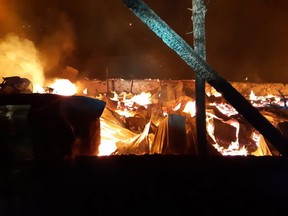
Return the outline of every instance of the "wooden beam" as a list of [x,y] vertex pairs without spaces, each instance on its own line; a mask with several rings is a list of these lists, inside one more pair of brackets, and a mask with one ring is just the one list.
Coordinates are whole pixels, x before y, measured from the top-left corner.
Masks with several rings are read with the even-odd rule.
[[211,66],[207,64],[205,60],[199,55],[174,31],[151,9],[141,0],[123,0],[123,1],[131,11],[157,35],[167,45],[181,57],[194,71],[196,73],[204,79],[219,92],[220,92],[227,101],[249,122],[280,152],[282,156],[288,156],[288,141],[281,133],[278,129],[277,129],[255,108],[227,81],[216,72]]

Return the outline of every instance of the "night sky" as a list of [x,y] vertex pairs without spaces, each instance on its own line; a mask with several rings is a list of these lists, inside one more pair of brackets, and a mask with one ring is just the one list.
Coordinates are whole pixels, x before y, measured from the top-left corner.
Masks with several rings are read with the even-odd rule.
[[[105,79],[107,69],[109,78],[114,77],[128,79],[132,78],[139,79],[149,78],[170,79],[194,79],[194,73],[178,55],[168,47],[119,0],[24,0],[0,0],[0,38],[12,32],[33,42],[45,58],[47,63],[45,69],[46,75],[57,76],[57,73],[68,65],[80,71],[78,76],[99,79]],[[254,82],[288,82],[288,0],[208,0],[206,18],[207,61],[221,76],[230,81],[242,81],[246,80]],[[144,0],[148,5],[170,26],[193,47],[193,34],[186,34],[192,31],[191,11],[186,8],[192,8],[192,0]]]

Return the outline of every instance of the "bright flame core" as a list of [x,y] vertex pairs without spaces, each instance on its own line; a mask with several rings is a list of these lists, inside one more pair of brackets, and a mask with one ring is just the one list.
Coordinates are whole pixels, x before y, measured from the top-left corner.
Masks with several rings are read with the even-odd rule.
[[59,94],[67,96],[76,94],[77,93],[77,89],[76,85],[72,83],[72,82],[67,79],[56,79],[54,83],[52,83],[49,87],[53,89],[53,94]]

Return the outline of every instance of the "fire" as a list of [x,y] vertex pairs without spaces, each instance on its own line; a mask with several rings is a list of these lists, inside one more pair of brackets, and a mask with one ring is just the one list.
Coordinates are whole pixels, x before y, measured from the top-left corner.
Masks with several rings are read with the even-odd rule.
[[[49,93],[69,96],[77,94],[79,89],[76,84],[71,82],[69,79],[57,78],[52,81],[44,80],[43,64],[35,47],[32,42],[26,39],[20,38],[15,35],[11,34],[4,39],[0,41],[0,73],[3,77],[18,74],[31,80],[33,84],[33,93]],[[259,133],[255,130],[250,137],[258,147],[257,151],[250,153],[243,144],[240,148],[239,136],[240,130],[240,124],[238,120],[232,117],[239,114],[230,104],[222,102],[212,102],[208,104],[210,108],[214,108],[229,120],[218,117],[209,109],[207,109],[206,116],[206,127],[208,135],[211,138],[210,143],[215,149],[223,155],[233,155],[264,154],[263,152],[271,153],[261,146],[265,142]],[[147,125],[140,134],[132,132],[115,122],[109,122],[112,117],[101,117],[101,143],[98,156],[109,155],[116,151],[119,146],[124,146],[140,138],[144,140],[149,137],[149,143],[153,143],[153,135],[149,133],[149,129]],[[138,115],[140,111],[151,109],[150,105],[159,103],[152,100],[153,96],[150,92],[144,92],[135,95],[124,92],[120,94],[112,91],[113,95],[110,99],[113,103],[117,104],[115,111],[125,123],[126,118],[132,118]],[[160,116],[155,120],[154,124],[157,128],[162,118],[172,113],[182,114],[187,118],[195,118],[196,114],[195,100],[187,96],[182,96],[174,101],[164,102],[161,106],[159,114]],[[284,95],[279,91],[279,95],[257,96],[252,89],[248,98],[253,106],[258,107],[273,106],[287,108],[286,99]],[[236,141],[231,141],[228,147],[223,147],[217,140],[215,133],[215,124],[214,119],[235,128]],[[212,87],[211,91],[205,94],[209,97],[219,97],[223,96]],[[82,88],[82,94],[89,97],[87,88]],[[150,123],[152,119],[147,119]]]
[[67,79],[56,79],[54,83],[53,83],[48,87],[52,88],[52,93],[54,94],[58,94],[67,96],[76,94],[77,93],[77,89],[76,85],[72,83],[72,82]]
[[114,112],[117,112],[119,115],[127,117],[131,117],[135,115],[138,108],[142,106],[142,107],[147,108],[150,103],[151,105],[151,93],[147,92],[149,93],[142,92],[141,94],[135,95],[128,94],[124,92],[121,96],[119,95],[115,92],[112,93],[114,94],[113,98],[110,98],[110,100],[115,101],[117,101],[117,110]]
[[69,96],[77,94],[78,90],[77,85],[71,82],[70,80],[66,79],[55,79],[55,81],[50,84],[48,84],[48,87],[44,87],[39,85],[34,85],[33,90],[34,93],[46,93],[57,94],[67,96]]
[[131,99],[131,101],[141,106],[143,106],[147,108],[147,104],[148,105],[152,103],[151,100],[151,93],[149,92],[145,93],[147,92],[143,92],[138,95],[133,96]]
[[239,145],[239,131],[240,127],[239,122],[238,122],[235,120],[228,120],[226,123],[231,125],[236,128],[236,141],[232,141],[228,148],[225,148],[219,145],[216,140],[214,133],[215,128],[213,120],[214,118],[219,119],[219,118],[214,115],[210,113],[207,113],[207,119],[206,117],[207,127],[207,132],[213,141],[215,143],[211,143],[222,155],[227,156],[227,155],[232,156],[240,155],[243,156],[247,156],[247,151],[244,146],[240,148]]
[[186,105],[185,106],[184,110],[182,111],[185,113],[187,113],[191,115],[191,117],[195,117],[196,113],[195,101],[188,101]]
[[257,100],[257,98],[254,92],[253,91],[252,89],[251,92],[249,96],[249,98],[252,102],[253,101]]
[[[282,99],[280,96],[274,95],[270,95],[272,94],[265,96],[256,96],[252,89],[251,92],[249,96],[249,100],[251,101],[252,105],[256,107],[260,107],[267,106],[271,104],[277,105],[283,107],[287,104],[285,104],[286,99],[282,94]],[[280,94],[281,96],[281,92],[279,92]]]
[[[239,116],[238,113],[231,105],[220,100],[222,102],[212,102],[208,104],[209,108],[206,113],[206,125],[207,133],[211,139],[210,140],[210,144],[220,153],[224,156],[228,155],[232,156],[239,155],[244,156],[251,155],[263,155],[260,144],[264,142],[261,138],[261,134],[256,130],[251,132],[251,140],[259,150],[252,152],[248,152],[245,143],[240,145],[239,137],[240,135],[240,123],[238,119],[233,116]],[[115,91],[110,99],[117,103],[117,109],[114,111],[122,118],[133,118],[138,112],[138,107],[142,106],[149,110],[149,104],[152,104],[152,100],[153,96],[149,93],[142,93],[138,95],[133,95],[130,93],[125,93],[117,94]],[[121,133],[126,133],[118,125],[116,130],[114,126],[107,127],[107,122],[102,119],[101,132],[102,130],[100,150],[99,156],[104,155],[108,155],[115,151],[120,141],[122,146],[131,143],[133,139],[138,136],[137,134],[127,135],[125,142],[123,139],[115,139],[115,137],[119,137]],[[182,96],[176,100],[162,104],[161,110],[163,118],[171,113],[183,114],[187,118],[194,118],[196,114],[195,100],[186,96]],[[222,122],[225,125],[229,125],[235,129],[235,140],[231,141],[227,148],[218,143],[215,134],[215,120]],[[258,97],[251,91],[250,98],[251,102],[257,101],[257,104],[265,104],[271,103],[271,100],[276,101],[276,97]],[[217,116],[212,110],[213,106],[221,115],[225,116],[225,120]],[[150,143],[154,141],[152,135],[152,140]],[[157,128],[160,125],[156,124]],[[114,128],[111,132],[111,127]]]
[[[227,123],[231,125],[236,128],[236,141],[232,141],[228,148],[226,148],[226,149],[220,146],[219,145],[217,142],[214,144],[212,144],[221,154],[225,156],[226,155],[234,156],[236,155],[247,156],[247,151],[244,146],[240,148],[239,143],[239,135],[240,125],[238,121],[234,120],[229,120],[229,121],[225,123]],[[210,130],[210,135],[213,136],[213,135]],[[215,137],[213,138],[214,142],[216,140]],[[212,126],[211,126],[212,128],[214,127]]]

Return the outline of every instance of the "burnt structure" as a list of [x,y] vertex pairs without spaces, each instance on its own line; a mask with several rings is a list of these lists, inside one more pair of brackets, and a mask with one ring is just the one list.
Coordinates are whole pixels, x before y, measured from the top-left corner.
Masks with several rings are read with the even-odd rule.
[[249,122],[284,156],[288,156],[288,141],[266,118],[262,116],[260,112],[251,105],[230,83],[218,74],[211,66],[207,64],[205,60],[197,53],[175,32],[151,9],[141,0],[123,0],[130,10],[138,17],[159,37],[187,63],[195,72],[198,75],[204,79],[220,93],[221,93],[226,100]]

